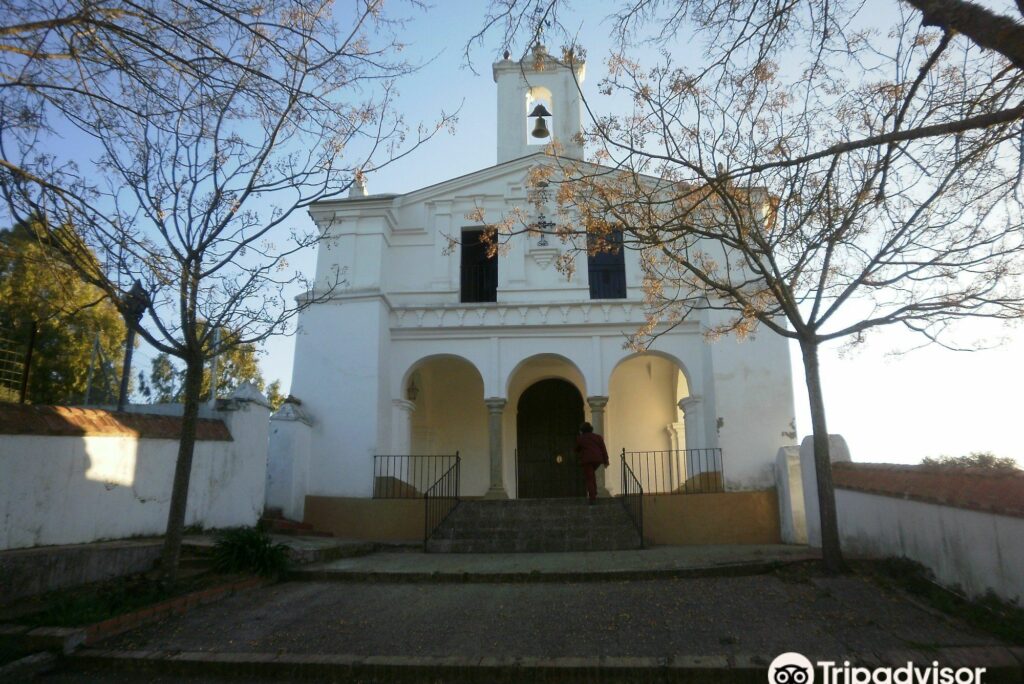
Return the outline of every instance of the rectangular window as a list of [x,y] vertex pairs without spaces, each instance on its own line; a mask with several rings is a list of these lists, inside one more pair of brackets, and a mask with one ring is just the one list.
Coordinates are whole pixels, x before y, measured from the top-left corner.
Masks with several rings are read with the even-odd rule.
[[497,302],[498,262],[496,255],[488,257],[488,247],[482,240],[483,230],[462,230],[461,251],[461,302],[466,303]]
[[588,256],[588,273],[591,299],[622,299],[627,297],[624,258],[623,237],[621,231],[615,231],[606,238],[608,246],[599,253]]

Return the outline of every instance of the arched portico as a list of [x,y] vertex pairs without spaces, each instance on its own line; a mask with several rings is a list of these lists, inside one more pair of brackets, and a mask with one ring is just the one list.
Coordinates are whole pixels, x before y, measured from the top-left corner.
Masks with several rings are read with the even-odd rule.
[[576,436],[584,418],[584,402],[579,390],[571,383],[559,377],[537,380],[522,392],[516,405],[516,494],[518,498],[545,498],[578,497],[584,494],[582,475],[575,454]]
[[[507,403],[503,418],[503,478],[510,491],[516,492],[521,478],[527,477],[525,496],[562,496],[570,494],[569,485],[560,487],[542,482],[548,477],[567,481],[573,476],[569,469],[575,462],[573,450],[578,423],[587,418],[585,403],[587,381],[580,367],[565,355],[551,353],[539,353],[520,360],[509,373],[506,384]],[[528,463],[523,471],[517,459],[517,449],[524,448],[523,456]],[[560,454],[563,460],[560,464],[552,465]]]
[[462,458],[461,473],[461,487],[464,494],[472,496],[484,495],[489,486],[488,409],[484,399],[484,385],[481,373],[467,358],[453,354],[434,354],[418,360],[403,373],[402,393],[393,399],[392,454],[432,455],[460,453]]
[[[678,358],[660,351],[649,351],[630,355],[620,360],[613,369],[609,381],[606,441],[614,451],[644,452],[648,456],[640,467],[656,469],[658,486],[667,490],[686,482],[690,469],[699,468],[687,455],[687,450],[706,448],[700,399],[693,394],[688,370]],[[610,478],[609,486],[612,491],[619,491],[621,473],[615,469]]]

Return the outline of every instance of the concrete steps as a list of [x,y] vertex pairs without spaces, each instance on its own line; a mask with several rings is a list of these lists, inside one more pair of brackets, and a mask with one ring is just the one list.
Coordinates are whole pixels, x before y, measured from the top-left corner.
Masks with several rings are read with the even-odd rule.
[[641,540],[631,520],[617,499],[600,499],[591,507],[584,499],[528,499],[496,501],[462,501],[428,541],[426,548],[427,552],[454,553],[567,552],[628,550],[641,548]]
[[316,530],[311,524],[285,519],[280,508],[267,508],[260,520],[260,525],[270,534],[286,535],[310,537],[333,537],[333,533]]

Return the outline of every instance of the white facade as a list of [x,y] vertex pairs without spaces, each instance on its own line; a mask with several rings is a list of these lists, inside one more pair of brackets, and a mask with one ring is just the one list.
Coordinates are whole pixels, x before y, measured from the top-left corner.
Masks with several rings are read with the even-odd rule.
[[[462,246],[450,244],[466,230],[482,227],[466,217],[479,208],[492,223],[519,210],[535,216],[527,197],[527,176],[534,165],[550,162],[539,147],[529,144],[527,114],[538,97],[552,113],[550,128],[566,154],[580,154],[572,134],[580,130],[580,101],[575,79],[583,79],[582,66],[574,73],[549,59],[542,71],[506,60],[495,65],[499,134],[496,166],[402,195],[361,195],[317,204],[310,212],[325,236],[318,253],[317,283],[341,282],[327,301],[310,306],[302,315],[296,345],[292,391],[310,422],[308,472],[300,477],[314,496],[369,497],[374,491],[374,454],[461,454],[463,495],[516,496],[516,447],[524,426],[516,422],[520,398],[535,382],[553,378],[565,380],[578,390],[586,418],[605,436],[610,452],[721,447],[726,485],[733,490],[772,487],[776,451],[792,441],[794,415],[788,344],[766,330],[745,341],[706,342],[703,332],[716,314],[708,311],[659,338],[651,352],[638,356],[623,348],[624,337],[645,322],[638,253],[625,251],[625,298],[591,299],[586,251],[577,255],[572,279],[557,271],[553,259],[569,248],[553,235],[544,246],[537,235],[513,234],[497,259],[496,302],[464,302]],[[610,468],[607,489],[617,492],[618,468]]]

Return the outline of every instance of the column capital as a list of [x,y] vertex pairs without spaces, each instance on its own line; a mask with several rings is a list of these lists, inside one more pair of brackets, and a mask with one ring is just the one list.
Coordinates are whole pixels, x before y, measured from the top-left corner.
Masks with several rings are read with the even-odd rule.
[[609,401],[609,396],[590,396],[586,398],[588,403],[591,409],[604,409]]
[[678,403],[679,408],[685,411],[689,408],[694,407],[702,401],[701,397],[696,395],[691,395],[680,400]]
[[493,414],[497,414],[502,412],[507,404],[507,400],[505,398],[495,397],[485,398],[484,402],[487,407],[489,412]]
[[393,406],[405,412],[410,413],[414,412],[416,407],[415,402],[409,400],[403,399],[394,399],[392,402]]

